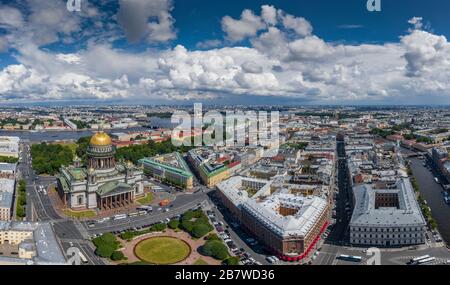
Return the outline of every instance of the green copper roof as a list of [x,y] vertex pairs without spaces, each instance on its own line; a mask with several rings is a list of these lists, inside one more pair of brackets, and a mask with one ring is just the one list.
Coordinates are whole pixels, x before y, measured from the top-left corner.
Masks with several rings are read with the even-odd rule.
[[139,160],[140,165],[141,164],[147,164],[163,168],[165,169],[187,177],[193,177],[193,175],[190,170],[186,163],[179,153],[175,153],[174,155],[181,167],[182,168],[177,168],[160,162],[151,158],[146,158]]
[[70,189],[68,184],[65,178],[60,175],[56,175],[57,180],[59,181],[61,186],[62,186],[64,193],[66,193],[70,192]]
[[203,173],[209,177],[212,177],[217,175],[223,172],[228,169],[228,166],[224,165],[224,166],[214,171],[210,172],[207,170],[204,164],[203,163],[200,167],[200,169]]
[[82,168],[67,168],[67,170],[73,178],[77,181],[81,181],[85,180],[87,176],[86,171]]
[[97,194],[102,197],[104,196],[108,196],[122,193],[127,192],[129,192],[133,187],[128,184],[121,182],[116,182],[109,182],[99,187],[98,191],[97,189]]

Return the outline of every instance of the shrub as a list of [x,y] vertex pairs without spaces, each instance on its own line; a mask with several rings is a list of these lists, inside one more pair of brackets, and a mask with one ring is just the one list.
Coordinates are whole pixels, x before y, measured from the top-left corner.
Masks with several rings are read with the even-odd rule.
[[105,258],[109,258],[112,256],[113,252],[117,250],[119,246],[120,243],[119,243],[114,235],[110,233],[106,233],[99,237],[94,239],[93,242],[96,247],[95,253],[99,256]]
[[182,217],[180,227],[183,230],[189,233],[192,237],[199,238],[203,237],[208,233],[213,230],[213,227],[210,225],[208,217],[205,214],[201,209],[199,209],[194,211],[192,210],[187,211]]
[[183,222],[184,220],[188,220],[188,221],[193,219],[194,217],[194,211],[190,210],[188,211],[187,212],[183,214],[182,218]]
[[192,221],[183,219],[181,223],[181,228],[187,232],[191,232],[193,228],[193,223]]
[[205,240],[220,240],[219,236],[215,233],[210,233],[209,235],[205,237]]
[[172,220],[168,223],[168,227],[171,229],[176,229],[178,228],[180,224],[179,220],[175,219],[173,220]]
[[106,233],[101,236],[94,239],[93,242],[96,247],[98,247],[102,245],[109,245],[114,248],[115,251],[118,247],[118,243],[116,237],[116,236],[111,233]]
[[199,250],[201,254],[212,257],[219,260],[223,260],[227,258],[229,256],[228,253],[227,247],[220,241],[214,240],[210,240],[205,243]]
[[165,230],[167,226],[165,225],[167,224],[161,223],[157,224],[156,224],[151,227],[151,231],[154,232],[160,232]]
[[135,233],[133,232],[128,231],[128,232],[123,233],[120,235],[121,239],[129,241],[128,240],[134,239],[133,238],[135,237]]
[[191,233],[194,237],[199,238],[203,237],[204,236],[211,231],[211,226],[207,224],[203,223],[195,223],[192,229],[192,231]]
[[102,245],[98,246],[95,252],[98,256],[105,258],[110,258],[115,250],[115,248],[109,244],[100,244]]
[[111,260],[116,261],[123,260],[125,258],[124,254],[120,251],[114,251],[111,256]]
[[224,263],[227,265],[239,265],[239,258],[237,257],[230,257],[226,259]]

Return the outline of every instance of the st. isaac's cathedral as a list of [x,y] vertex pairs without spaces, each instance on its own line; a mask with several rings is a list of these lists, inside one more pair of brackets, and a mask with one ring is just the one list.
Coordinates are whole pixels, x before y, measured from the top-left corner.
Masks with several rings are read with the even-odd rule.
[[102,131],[98,131],[91,139],[87,152],[87,168],[82,167],[80,158],[76,158],[73,165],[67,167],[63,165],[57,178],[59,195],[66,206],[74,210],[92,209],[107,210],[118,208],[132,204],[135,199],[144,195],[143,178],[143,171],[135,167],[131,162],[127,163],[117,163],[114,158],[115,150],[109,135]]

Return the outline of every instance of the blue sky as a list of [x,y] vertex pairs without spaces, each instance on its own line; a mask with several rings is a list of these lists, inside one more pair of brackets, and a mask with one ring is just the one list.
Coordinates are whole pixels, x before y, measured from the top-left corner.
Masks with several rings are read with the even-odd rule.
[[382,12],[369,12],[366,8],[366,0],[295,0],[252,0],[230,1],[180,0],[82,0],[82,12],[67,12],[65,0],[34,1],[30,0],[0,0],[0,101],[8,102],[31,101],[85,100],[138,101],[145,103],[170,101],[183,102],[197,101],[252,102],[255,98],[268,104],[279,101],[320,104],[375,104],[411,102],[418,103],[450,103],[450,46],[447,40],[450,36],[450,1],[434,0],[381,0]]
[[[190,0],[175,2],[174,16],[176,20],[176,25],[179,29],[179,41],[188,47],[193,48],[198,41],[221,36],[220,21],[225,14],[237,18],[244,9],[258,10],[261,5],[268,4],[282,9],[289,13],[303,17],[309,20],[314,27],[314,33],[324,39],[334,41],[355,43],[368,42],[397,42],[399,38],[409,27],[407,21],[414,16],[420,16],[432,25],[433,30],[450,38],[450,27],[448,19],[448,12],[450,8],[450,2],[439,0],[382,0],[382,13],[373,13],[366,11],[366,0],[347,0],[341,1],[319,0],[302,0],[288,1],[284,0],[272,1],[247,0],[237,1],[217,1]],[[350,25],[363,26],[359,28],[341,28]]]
[[[424,24],[430,26],[433,32],[450,38],[450,27],[448,17],[450,2],[439,0],[382,0],[382,12],[373,13],[366,10],[366,0],[347,0],[341,1],[319,0],[298,0],[294,1],[282,0],[243,0],[239,1],[175,0],[173,4],[174,8],[172,14],[175,20],[175,26],[178,35],[177,39],[160,45],[151,44],[152,47],[166,47],[181,44],[190,49],[195,49],[198,42],[213,39],[222,39],[221,20],[224,15],[229,15],[234,18],[238,18],[244,9],[250,9],[256,12],[263,5],[272,5],[283,10],[288,13],[306,18],[314,26],[314,34],[327,41],[336,42],[344,42],[349,44],[399,42],[399,36],[404,34],[410,27],[407,22],[412,17],[419,16],[424,18]],[[114,15],[119,8],[118,2],[113,0],[80,0],[90,3],[109,15]],[[116,47],[137,51],[148,48],[148,43],[142,42],[129,44],[125,39],[121,39],[114,43]],[[46,48],[63,51],[72,51],[85,43],[86,38],[74,44],[53,44]],[[0,3],[23,8],[23,11],[27,11],[26,5],[20,4],[20,1],[2,0]],[[3,64],[13,62],[13,55],[2,52],[1,56]],[[109,18],[106,22],[116,22]],[[239,45],[249,45],[245,41]]]

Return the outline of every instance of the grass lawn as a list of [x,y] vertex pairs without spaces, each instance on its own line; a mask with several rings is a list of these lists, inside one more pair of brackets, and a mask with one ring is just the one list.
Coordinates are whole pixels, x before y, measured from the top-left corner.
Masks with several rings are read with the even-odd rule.
[[67,209],[66,209],[62,211],[65,215],[71,218],[79,219],[84,218],[91,218],[96,216],[96,214],[95,212],[90,210],[88,211],[74,211]]
[[143,198],[137,199],[137,202],[142,205],[143,205],[151,203],[154,199],[154,197],[153,193],[146,193],[148,194],[144,197]]
[[206,261],[201,258],[199,258],[191,265],[209,265]]
[[136,245],[134,251],[136,256],[143,261],[153,264],[161,265],[165,265],[174,264],[182,261],[188,257],[191,253],[191,249],[189,245],[185,242],[179,239],[170,237],[154,237],[143,241]]

